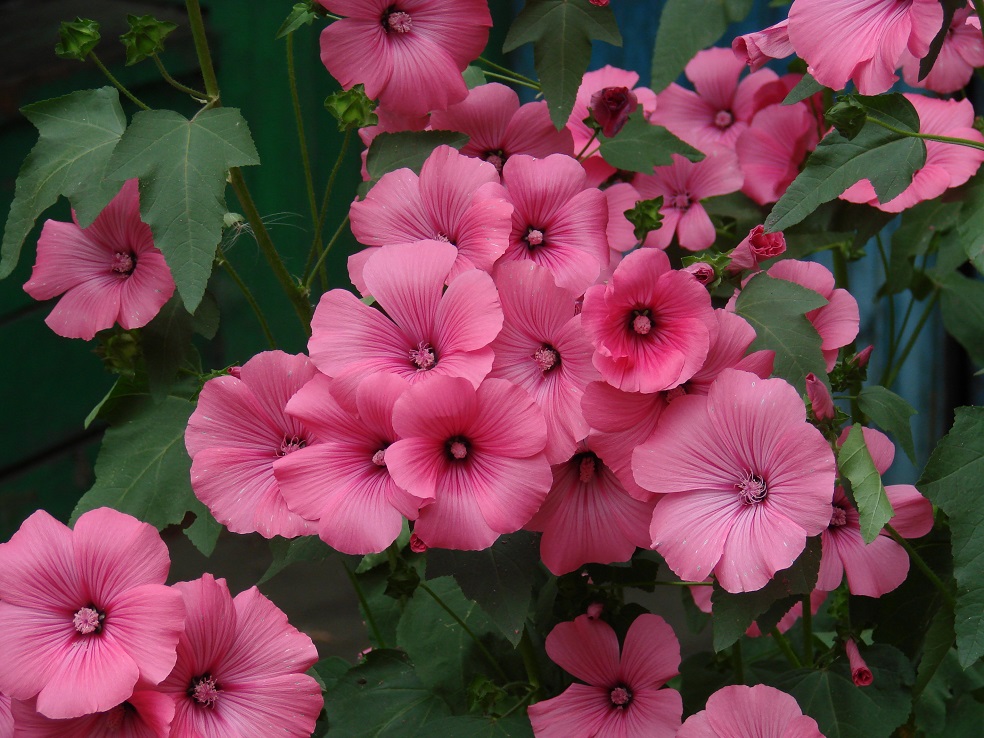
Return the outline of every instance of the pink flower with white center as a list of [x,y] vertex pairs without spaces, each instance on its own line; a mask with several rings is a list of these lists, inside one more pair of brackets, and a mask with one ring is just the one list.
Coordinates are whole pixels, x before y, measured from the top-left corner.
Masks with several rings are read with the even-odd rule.
[[581,398],[588,383],[600,378],[592,363],[593,346],[581,328],[581,315],[575,315],[575,295],[556,285],[550,271],[531,262],[506,262],[497,269],[495,278],[504,314],[503,329],[492,344],[495,358],[490,376],[508,380],[529,392],[543,412],[547,425],[547,443],[545,452],[551,464],[567,461],[574,452],[576,443],[587,435],[589,428],[581,412]]
[[653,249],[641,249],[627,255],[616,269],[608,285],[593,285],[585,294],[581,321],[595,348],[593,362],[605,381],[622,390],[630,392],[655,392],[670,389],[688,380],[699,370],[707,356],[713,315],[708,291],[688,274],[672,270],[664,252]]
[[847,290],[836,288],[833,274],[821,264],[790,259],[784,259],[773,265],[766,273],[771,277],[791,281],[817,293],[827,300],[827,304],[806,313],[806,317],[820,334],[822,351],[828,373],[835,367],[839,348],[849,344],[856,338],[859,326],[859,311],[857,301]]
[[824,738],[814,719],[803,714],[795,698],[777,689],[760,684],[755,686],[733,685],[722,688],[709,697],[705,709],[688,718],[677,733],[675,738]]
[[130,698],[139,679],[152,685],[162,681],[175,663],[175,646],[184,627],[185,609],[179,593],[164,585],[170,563],[167,549],[154,527],[107,507],[82,514],[73,531],[43,511],[36,511],[0,549],[0,619],[4,624],[4,648],[0,666],[0,692],[16,700],[37,699],[37,711],[50,718],[71,718],[109,710]]
[[67,719],[49,719],[37,712],[33,700],[13,702],[12,709],[16,732],[5,733],[0,720],[0,738],[35,738],[168,738],[175,708],[173,700],[168,696],[151,689],[137,689],[126,701],[106,711]]
[[[449,280],[466,270],[476,267],[490,273],[494,263],[505,250],[508,244],[513,209],[492,165],[461,154],[450,146],[440,146],[435,149],[424,163],[419,177],[409,169],[400,169],[383,176],[362,201],[353,202],[350,209],[353,234],[359,242],[371,247],[428,240],[446,241],[457,248],[457,258],[448,276]],[[367,261],[379,248],[369,248],[350,256],[348,264],[350,279],[364,295],[367,290],[363,273]]]
[[639,75],[635,72],[607,65],[599,69],[585,73],[576,96],[574,105],[565,128],[573,135],[573,152],[580,155],[582,165],[587,173],[587,182],[593,186],[598,186],[618,171],[602,158],[599,151],[600,144],[597,140],[592,141],[595,132],[584,123],[584,119],[589,117],[593,97],[600,91],[607,89],[625,89],[627,94],[631,94],[642,107],[644,117],[650,120],[656,109],[658,97],[649,88],[637,87]]
[[512,155],[523,154],[542,159],[554,153],[574,156],[574,145],[570,133],[566,128],[559,131],[553,126],[546,103],[542,101],[520,105],[517,93],[507,86],[497,83],[490,83],[472,88],[465,100],[431,116],[431,129],[458,131],[469,135],[469,141],[460,150],[462,154],[488,161],[500,174],[505,163]]
[[141,328],[150,322],[174,293],[175,285],[162,254],[154,245],[150,227],[140,220],[137,179],[128,180],[88,228],[81,228],[77,222],[69,223],[47,220],[38,241],[37,259],[30,280],[22,287],[35,300],[46,300],[63,295],[45,321],[54,332],[64,337],[91,340],[97,332],[112,327],[115,322],[127,329]]
[[492,23],[487,0],[318,0],[329,12],[345,17],[325,27],[320,38],[322,63],[345,90],[363,82],[367,94],[395,112],[420,116],[432,110],[442,110],[466,97],[467,89],[461,73],[485,48]]
[[697,53],[685,68],[687,78],[693,83],[696,91],[690,91],[674,83],[658,95],[659,105],[651,120],[655,123],[664,126],[681,139],[708,154],[717,146],[733,149],[737,140],[757,111],[768,104],[782,102],[777,88],[766,87],[779,79],[775,72],[765,69],[749,74],[739,84],[739,77],[746,67],[728,48],[712,48]]
[[907,51],[903,52],[901,62],[904,78],[907,84],[940,93],[951,93],[960,90],[969,83],[975,68],[984,66],[984,42],[980,29],[967,21],[972,16],[979,21],[971,8],[962,8],[955,11],[949,28],[938,56],[930,72],[923,80],[919,80],[920,60]]
[[546,426],[542,413],[526,391],[502,379],[486,379],[477,389],[464,379],[438,376],[426,383],[415,385],[397,400],[393,413],[393,426],[401,439],[386,449],[386,464],[395,482],[414,496],[435,501],[421,509],[413,531],[429,547],[471,550],[487,549],[501,534],[514,532],[524,526],[538,509],[551,486],[552,472],[543,450],[546,443]]
[[[938,197],[949,189],[966,183],[977,171],[984,159],[984,151],[937,141],[925,141],[927,154],[925,165],[915,172],[911,183],[902,193],[886,203],[880,203],[869,180],[862,180],[848,188],[840,197],[851,202],[866,203],[886,212],[901,212],[920,202]],[[919,94],[906,93],[905,98],[914,105],[919,116],[921,133],[968,139],[984,144],[984,135],[973,128],[974,110],[969,100],[946,100],[930,98]]]
[[367,262],[364,273],[367,287],[384,313],[361,302],[350,291],[337,289],[323,295],[313,315],[309,352],[312,360],[322,372],[348,384],[356,384],[364,377],[379,371],[393,373],[416,385],[437,376],[461,376],[477,386],[492,368],[493,355],[490,345],[502,327],[502,311],[491,275],[473,268],[449,280],[458,253],[448,242],[424,241],[414,244],[401,244],[381,247]]
[[312,443],[312,434],[285,410],[288,400],[318,372],[305,355],[287,355],[280,351],[268,351],[254,356],[233,375],[217,377],[206,382],[185,433],[185,445],[192,459],[191,482],[196,495],[209,509],[218,521],[236,533],[258,532],[265,538],[280,536],[289,538],[314,533],[314,525],[288,509],[273,472],[274,462]]
[[818,122],[805,103],[791,105],[774,104],[767,106],[756,112],[749,125],[738,137],[735,148],[744,177],[743,192],[760,205],[777,202],[798,174],[800,166],[818,142]]
[[358,384],[355,397],[338,399],[331,392],[333,380],[317,375],[288,402],[287,411],[308,429],[319,442],[275,462],[274,472],[288,506],[304,518],[317,522],[318,534],[332,548],[347,554],[364,554],[384,551],[399,535],[405,518],[415,519],[420,506],[427,501],[409,495],[392,480],[386,464],[386,450],[398,438],[392,426],[392,412],[396,399],[410,386],[403,378],[387,373],[369,375]]
[[827,527],[834,488],[835,460],[822,433],[807,422],[804,404],[796,390],[782,379],[763,379],[746,372],[726,368],[717,378],[706,397],[691,395],[675,399],[661,417],[654,435],[634,451],[632,468],[641,487],[664,495],[656,505],[651,526],[652,547],[662,555],[671,569],[684,580],[699,581],[713,573],[725,590],[733,593],[755,591],[766,585],[776,572],[790,566],[804,549],[807,537],[819,534]]
[[673,738],[680,725],[683,707],[680,692],[663,686],[678,673],[680,662],[679,643],[671,627],[659,616],[647,613],[637,617],[630,626],[620,653],[618,638],[611,626],[601,620],[582,615],[571,622],[560,622],[546,638],[546,651],[553,661],[582,682],[571,685],[559,696],[531,705],[527,710],[536,738],[568,738],[572,736],[592,736],[596,738]]
[[736,37],[732,43],[732,51],[739,60],[746,64],[754,71],[761,69],[765,64],[774,59],[782,59],[795,54],[794,50],[789,40],[787,19],[763,30]]
[[853,638],[849,638],[845,643],[845,651],[848,657],[852,675],[852,680],[856,686],[861,687],[868,686],[873,683],[873,676],[865,661],[861,655],[857,644]]
[[525,527],[530,530],[543,532],[540,543],[541,558],[548,569],[559,577],[587,563],[607,564],[628,561],[639,547],[649,547],[649,525],[656,499],[654,495],[647,495],[648,501],[638,500],[628,494],[613,472],[593,448],[590,437],[579,445],[576,453],[569,459],[553,467],[553,486],[539,510]]
[[645,246],[664,249],[669,246],[675,233],[681,247],[693,251],[705,249],[713,244],[716,234],[709,216],[700,201],[705,198],[732,193],[742,189],[744,178],[736,155],[730,149],[718,148],[708,154],[702,161],[694,163],[677,154],[672,154],[673,165],[656,167],[651,175],[637,174],[633,182],[642,199],[653,199],[662,195],[663,203],[660,211],[664,216],[661,228],[650,233],[643,242]]
[[813,77],[824,86],[837,90],[844,88],[849,80],[854,82],[862,95],[876,95],[887,91],[898,79],[895,74],[905,49],[918,59],[928,54],[930,43],[942,26],[943,12],[939,0],[795,0],[789,10],[788,23],[789,39],[798,56],[805,60]]
[[509,244],[500,262],[530,260],[551,270],[559,286],[579,294],[593,283],[609,260],[609,249],[607,240],[608,206],[604,194],[596,188],[586,188],[586,174],[576,159],[562,155],[551,155],[542,160],[519,154],[510,158],[503,167],[503,180],[514,208]]
[[173,585],[183,595],[189,614],[188,626],[178,645],[178,658],[173,670],[158,689],[176,704],[171,736],[194,736],[198,738],[251,738],[255,736],[279,736],[302,738],[310,737],[323,704],[321,689],[314,678],[303,673],[317,661],[318,654],[310,638],[289,624],[286,615],[254,587],[232,598],[225,581],[206,574],[200,579]]
[[[861,534],[859,514],[842,489],[838,487],[833,498],[833,510],[828,527],[822,534],[822,556],[817,588],[826,591],[837,589],[846,574],[850,593],[871,597],[879,597],[897,588],[906,578],[909,568],[909,558],[904,549],[884,530],[869,544],[865,544]],[[932,529],[934,521],[932,505],[913,485],[889,485],[884,489],[895,513],[889,523],[903,538],[920,538]],[[894,444],[883,434],[871,428],[863,428],[865,441],[879,474],[884,474],[891,465],[895,451]],[[848,433],[846,429],[838,443],[843,444]]]

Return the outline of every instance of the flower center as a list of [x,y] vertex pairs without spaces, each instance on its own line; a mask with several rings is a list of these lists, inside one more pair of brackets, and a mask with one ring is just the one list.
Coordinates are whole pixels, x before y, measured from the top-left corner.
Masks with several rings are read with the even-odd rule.
[[435,240],[446,243],[451,243],[454,245],[449,236],[443,233],[438,233]]
[[115,252],[113,256],[113,264],[110,270],[121,277],[126,277],[132,274],[135,268],[135,259],[132,254],[125,252]]
[[829,527],[840,527],[846,524],[847,520],[847,514],[845,509],[834,504]]
[[759,503],[766,499],[768,492],[766,483],[762,477],[753,473],[749,470],[744,478],[735,483],[735,489],[738,491],[741,502],[745,505],[751,505]]
[[209,673],[205,673],[192,679],[189,685],[187,692],[188,696],[192,698],[200,704],[210,708],[214,706],[218,699],[218,695],[221,690],[216,681]]
[[81,634],[86,635],[100,632],[102,628],[102,624],[105,619],[105,614],[98,611],[95,607],[90,605],[82,608],[77,611],[73,618],[73,624],[76,630]]
[[683,396],[688,395],[687,390],[684,385],[680,385],[667,391],[665,395],[667,402],[671,402],[676,399]]
[[632,699],[632,692],[626,687],[622,686],[618,686],[611,691],[610,696],[611,702],[614,707],[621,709],[623,709],[631,703]]
[[482,158],[486,161],[494,166],[499,174],[501,175],[504,163],[506,159],[506,154],[500,149],[498,150],[486,152]]
[[105,713],[105,726],[111,731],[117,731],[122,727],[128,712],[135,712],[135,708],[128,702],[124,702]]
[[692,200],[690,194],[686,192],[678,193],[672,196],[669,203],[670,207],[680,210],[688,210],[692,203]]
[[556,368],[560,362],[560,357],[558,352],[551,345],[545,344],[533,353],[533,359],[540,371],[545,374]]
[[372,459],[373,464],[381,467],[385,467],[385,449],[379,449],[373,454]]
[[287,437],[285,434],[280,447],[276,456],[283,457],[295,451],[305,447],[307,444],[305,439],[296,435]]
[[714,117],[714,125],[720,129],[725,129],[731,126],[734,120],[733,114],[727,110],[719,110]]
[[428,342],[419,342],[417,348],[409,351],[409,357],[411,361],[418,370],[428,370],[434,367],[437,363],[437,359],[434,350]]
[[528,232],[527,236],[525,237],[530,249],[531,249],[544,243],[544,233],[540,230],[531,227]]
[[394,31],[401,34],[407,33],[411,30],[413,25],[411,16],[408,13],[400,11],[387,12],[384,17],[384,21],[383,25],[385,30],[390,31]]
[[587,483],[591,481],[595,475],[597,458],[593,452],[582,456],[579,463],[579,479],[581,483]]
[[637,310],[633,311],[633,316],[630,324],[631,328],[636,334],[644,336],[650,333],[654,325],[650,312],[647,308],[643,310]]
[[446,449],[449,459],[453,461],[459,461],[463,460],[467,457],[469,450],[469,445],[467,439],[459,436],[455,436],[447,441],[446,445]]

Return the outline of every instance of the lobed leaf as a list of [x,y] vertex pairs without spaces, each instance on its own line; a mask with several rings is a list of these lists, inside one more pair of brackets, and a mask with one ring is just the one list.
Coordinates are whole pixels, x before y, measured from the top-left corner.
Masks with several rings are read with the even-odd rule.
[[373,140],[368,150],[366,164],[370,180],[361,184],[359,194],[363,196],[384,174],[402,168],[408,168],[419,174],[423,164],[437,146],[446,145],[459,149],[467,143],[470,138],[465,134],[449,131],[436,130],[434,131],[412,131],[393,133],[380,133]]
[[276,537],[269,541],[272,558],[271,564],[256,584],[261,584],[269,580],[293,563],[304,561],[323,561],[335,552],[316,535],[314,536],[303,536],[291,539]]
[[968,278],[957,272],[951,272],[938,279],[938,283],[941,293],[941,310],[944,327],[966,350],[973,362],[979,366],[984,366],[984,282]]
[[849,480],[853,494],[853,498],[859,514],[859,520],[862,537],[866,544],[872,543],[891,519],[894,513],[881,479],[866,445],[860,424],[855,423],[852,427],[846,439],[838,451],[838,465],[841,475]]
[[651,174],[655,166],[671,165],[673,161],[671,154],[679,154],[694,162],[703,160],[704,154],[687,144],[663,127],[649,123],[643,116],[641,111],[636,110],[629,118],[622,130],[614,137],[609,139],[600,134],[600,152],[605,161],[618,169]]
[[902,397],[879,385],[872,385],[862,389],[858,396],[859,408],[869,419],[884,431],[894,436],[910,459],[915,463],[915,452],[910,418],[918,412]]

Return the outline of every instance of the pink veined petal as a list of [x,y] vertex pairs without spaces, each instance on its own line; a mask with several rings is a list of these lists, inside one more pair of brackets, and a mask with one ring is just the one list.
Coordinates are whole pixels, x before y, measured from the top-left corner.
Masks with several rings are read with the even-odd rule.
[[710,725],[707,715],[707,711],[703,710],[687,718],[678,731],[675,738],[722,738]]
[[96,242],[76,224],[46,220],[38,241],[37,259],[33,269],[31,278],[24,286],[24,290],[36,300],[47,300],[59,295],[89,279],[96,274],[110,273],[114,256]]
[[682,215],[677,227],[677,233],[680,246],[691,251],[697,251],[707,248],[713,243],[716,236],[713,224],[703,207],[700,203],[693,203]]
[[232,376],[221,376],[206,382],[199,397],[198,405],[191,417],[185,435],[185,446],[192,458],[202,451],[213,447],[237,448],[245,452],[266,453],[273,457],[282,444],[284,429],[259,404],[253,392],[243,381]]
[[634,692],[631,704],[620,716],[617,711],[612,711],[609,718],[610,724],[618,720],[626,738],[675,738],[680,725],[683,709],[682,698],[679,692],[673,689],[665,688],[656,690],[647,689]]
[[728,194],[740,190],[743,183],[743,176],[739,167],[737,157],[732,150],[723,148],[715,148],[709,152],[703,160],[695,164],[688,162],[677,154],[672,155],[689,171],[688,176],[693,199],[698,200],[713,196]]
[[822,338],[822,348],[830,350],[844,346],[854,340],[857,336],[859,322],[859,311],[857,301],[847,290],[837,289],[829,296],[827,305],[808,316]]
[[756,591],[765,586],[777,571],[789,568],[805,547],[806,535],[802,527],[784,516],[779,508],[773,510],[767,497],[765,502],[745,507],[735,518],[722,552],[721,560],[714,570],[715,575],[723,588],[731,593]]
[[720,132],[713,125],[715,115],[718,111],[711,103],[694,92],[685,89],[674,82],[657,96],[659,102],[651,122],[665,127],[687,143],[703,150],[718,142]]
[[[60,614],[65,609],[86,604],[80,601],[87,596],[74,554],[72,530],[43,510],[38,510],[26,519],[8,542],[0,544],[0,602]],[[0,658],[0,673],[6,660]],[[10,693],[0,685],[0,692]]]
[[[487,523],[478,502],[470,491],[470,479],[463,474],[458,467],[450,467],[439,481],[434,502],[422,508],[413,530],[427,546],[460,550],[483,550],[491,546],[500,534]],[[394,449],[407,442],[402,441],[389,448]]]
[[502,148],[506,130],[510,121],[519,109],[519,101],[517,93],[505,85],[498,83],[489,83],[472,88],[464,100],[449,107],[445,110],[434,112],[431,117],[431,127],[436,130],[450,130],[463,132],[469,135],[469,141],[461,150],[462,154],[483,158],[487,152]]
[[382,552],[397,539],[403,528],[404,514],[414,520],[418,515],[420,500],[396,506],[398,501],[415,499],[398,488],[387,476],[380,475],[355,489],[341,489],[325,498],[321,511],[321,520],[318,529],[320,537],[333,548],[344,553],[363,554]]
[[620,656],[618,639],[613,628],[602,620],[591,619],[586,615],[580,615],[573,621],[558,623],[546,638],[546,651],[552,661],[569,673],[590,685],[609,689],[618,681]]
[[278,425],[278,430],[286,431],[288,435],[299,435],[304,433],[304,427],[285,414],[285,408],[291,397],[319,372],[304,354],[292,355],[279,351],[265,351],[253,357],[241,367],[240,378],[249,388],[254,400],[264,413]]
[[[767,105],[774,95],[775,99],[773,104],[780,104],[786,95],[786,88],[778,86],[780,78],[772,69],[765,69],[748,75],[740,81],[735,92],[732,108],[737,122],[731,127],[738,129],[730,140],[732,145],[743,129],[738,126],[739,123],[748,123],[760,109]],[[781,88],[782,92],[772,92]]]
[[[465,99],[468,91],[460,71],[466,64],[459,65],[440,41],[422,33],[415,33],[413,38],[396,38],[394,43],[386,45],[386,52],[391,59],[392,67],[387,85],[379,97],[382,104],[397,111],[412,114],[424,114],[431,110],[442,110]],[[391,38],[400,34],[390,34]]]
[[666,495],[657,502],[650,528],[650,534],[653,540],[652,547],[661,554],[671,569],[682,579],[690,581],[700,581],[706,578],[718,564],[722,556],[726,540],[739,512],[740,503],[735,493],[730,491],[708,491]]
[[420,436],[437,440],[442,443],[450,436],[462,433],[478,412],[479,402],[475,389],[463,378],[439,377],[428,383],[414,386],[396,401],[393,411],[393,427],[402,440]]
[[172,587],[180,592],[184,600],[187,614],[185,629],[178,646],[178,659],[174,670],[161,687],[164,692],[185,694],[190,680],[213,668],[220,661],[233,645],[236,634],[236,610],[224,579],[216,579],[206,572],[200,579],[188,582],[178,582]]
[[912,181],[908,188],[899,195],[887,203],[881,203],[876,199],[873,205],[886,212],[901,212],[920,202],[938,197],[944,193],[951,185],[951,174],[946,170],[937,166],[927,165],[915,173]]
[[428,213],[430,222],[444,225],[447,229],[444,235],[449,235],[451,225],[460,221],[471,207],[473,193],[483,185],[490,183],[499,184],[498,174],[491,164],[461,154],[451,146],[438,146],[423,164],[419,180],[419,186],[421,199]]
[[[52,720],[36,712],[36,701],[15,701],[12,706],[19,738],[168,738],[175,707],[171,697],[146,689],[139,689],[121,705],[104,712],[86,715],[72,719]],[[15,735],[13,722],[6,733],[0,716],[0,737],[11,738]]]
[[123,280],[120,297],[120,308],[117,321],[124,329],[142,328],[157,315],[162,307],[172,296],[176,287],[168,267],[161,253],[155,249],[142,252],[138,257],[138,265],[127,279]]
[[602,730],[611,707],[610,689],[602,687],[577,684],[572,684],[559,696],[533,704],[527,710],[535,735],[539,738],[569,738],[576,735],[607,736]]
[[622,679],[637,690],[643,687],[659,688],[679,673],[680,659],[680,647],[672,627],[659,616],[652,614],[642,614],[635,619],[627,632],[622,650],[620,672]]
[[506,381],[497,379],[488,379],[477,389],[478,411],[471,422],[468,432],[475,444],[496,455],[517,458],[533,457],[541,452],[546,442],[546,429],[542,413],[528,392]]
[[454,241],[458,249],[458,257],[448,277],[448,282],[467,269],[476,268],[491,273],[495,262],[505,251],[508,245],[512,224],[511,218],[513,207],[504,189],[498,183],[487,183],[474,192],[471,206],[457,224]]
[[909,558],[903,548],[887,536],[879,535],[869,544],[865,545],[859,530],[849,529],[844,525],[841,529],[833,531],[832,541],[843,564],[850,591],[854,594],[872,597],[879,597],[897,588],[905,579],[909,569]]
[[555,154],[539,160],[527,155],[517,155],[509,158],[503,169],[503,179],[515,207],[513,218],[514,226],[543,225],[565,203],[584,189],[584,173],[577,161],[570,157]]
[[114,642],[134,660],[140,671],[140,678],[148,684],[158,684],[167,677],[174,665],[178,640],[185,627],[185,606],[181,594],[172,588],[159,584],[149,584],[129,589],[113,598],[106,606],[106,618],[100,637],[105,640]]
[[[325,375],[317,373],[291,397],[286,406],[286,413],[299,422],[321,441],[330,440],[336,437],[346,423],[350,422],[350,415],[355,413],[354,397],[336,397],[332,391],[336,382]],[[391,375],[370,375],[391,377],[394,381],[402,383],[403,387],[407,386],[405,381]]]
[[291,738],[307,738],[314,730],[317,718],[323,705],[322,690],[313,677],[303,674],[293,673],[271,676],[245,682],[232,682],[229,688],[220,693],[222,720],[221,731],[214,734],[216,738],[229,736],[272,735],[285,736]]
[[[802,711],[793,696],[762,684],[752,687],[737,685],[722,688],[708,698],[706,714],[710,725],[718,736],[756,735],[783,738],[787,724],[802,716]],[[818,731],[812,738],[822,738]]]
[[477,450],[469,468],[466,484],[458,488],[457,494],[463,496],[467,494],[473,497],[489,527],[498,533],[512,533],[526,525],[543,502],[550,488],[552,478],[549,463],[543,454],[525,458],[513,458],[491,454],[486,455]]
[[68,290],[61,298],[45,322],[56,333],[64,337],[91,340],[97,332],[111,327],[119,314],[123,282],[114,275],[108,274],[92,277]]
[[4,644],[4,656],[0,663],[0,692],[16,699],[30,699],[39,693],[51,679],[67,653],[74,647],[73,639],[72,614],[64,612],[50,612],[25,608],[0,600],[0,615],[8,631]]
[[[479,350],[491,344],[502,328],[503,318],[498,293],[491,277],[483,271],[475,269],[462,273],[452,281],[441,298],[434,319],[434,335],[436,347],[441,353],[450,351],[463,352]],[[441,357],[437,356],[439,365]]]
[[527,103],[521,106],[511,119],[502,138],[502,146],[507,156],[514,154],[526,154],[539,158],[545,158],[553,154],[571,156],[575,154],[573,140],[570,133],[566,128],[559,131],[553,126],[545,101]]
[[[364,84],[367,97],[378,98],[389,82],[392,72],[393,57],[385,52],[385,32],[377,18],[347,18],[326,26],[320,35],[321,59],[331,75],[347,90],[360,82]],[[367,47],[377,53],[367,54]]]
[[429,220],[420,192],[418,175],[409,169],[403,168],[384,174],[363,200],[353,202],[349,210],[353,234],[359,242],[369,246],[380,246],[396,243],[405,243],[434,238],[438,235],[434,224]]
[[834,532],[828,530],[821,533],[822,551],[822,556],[816,585],[816,589],[826,592],[834,591],[843,580],[844,570],[843,563],[839,554]]
[[444,457],[444,441],[428,437],[413,437],[400,440],[385,449],[387,467],[396,484],[418,499],[428,501],[434,500],[447,468],[447,463]]
[[885,488],[890,502],[894,511],[894,515],[890,522],[897,532],[905,538],[919,538],[928,534],[933,529],[934,521],[932,504],[912,485],[890,485]]
[[745,66],[740,60],[736,59],[732,51],[726,48],[711,48],[698,53],[687,65],[685,69],[686,76],[693,84],[699,95],[718,110],[731,108],[740,75]]

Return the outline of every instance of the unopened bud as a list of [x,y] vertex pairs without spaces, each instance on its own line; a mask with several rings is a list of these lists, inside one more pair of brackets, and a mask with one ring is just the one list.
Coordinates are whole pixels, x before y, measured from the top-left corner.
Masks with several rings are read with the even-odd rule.
[[835,415],[835,410],[830,392],[826,386],[815,374],[811,372],[805,378],[807,396],[810,401],[814,415],[817,420],[822,422],[834,419]]
[[94,20],[78,18],[73,22],[62,22],[59,31],[60,42],[55,46],[55,54],[62,58],[84,61],[102,38],[99,32],[100,24]]
[[704,262],[695,262],[683,268],[682,271],[689,273],[702,285],[708,285],[713,283],[716,279],[716,274],[713,266]]
[[411,533],[409,544],[411,551],[415,553],[423,553],[427,551],[428,547],[424,541],[415,533]]
[[590,110],[595,121],[600,125],[602,134],[608,138],[614,137],[622,129],[629,117],[638,107],[638,100],[635,94],[626,87],[608,87],[597,91],[592,96],[590,102]]
[[378,116],[373,112],[377,103],[366,96],[363,84],[357,84],[350,89],[341,91],[329,96],[325,101],[325,107],[337,120],[340,131],[377,125],[379,121]]
[[845,650],[849,660],[853,682],[856,686],[861,687],[869,686],[873,681],[873,677],[872,673],[864,660],[861,656],[857,645],[854,639],[848,639],[845,643]]
[[176,24],[166,21],[159,20],[150,15],[140,16],[128,15],[129,30],[119,37],[126,50],[126,65],[129,66],[161,53],[164,49],[164,39],[177,28]]
[[786,251],[786,243],[782,232],[766,233],[763,225],[757,225],[750,231],[748,235],[731,253],[731,262],[727,269],[728,273],[733,274],[757,267],[759,263],[782,254]]

